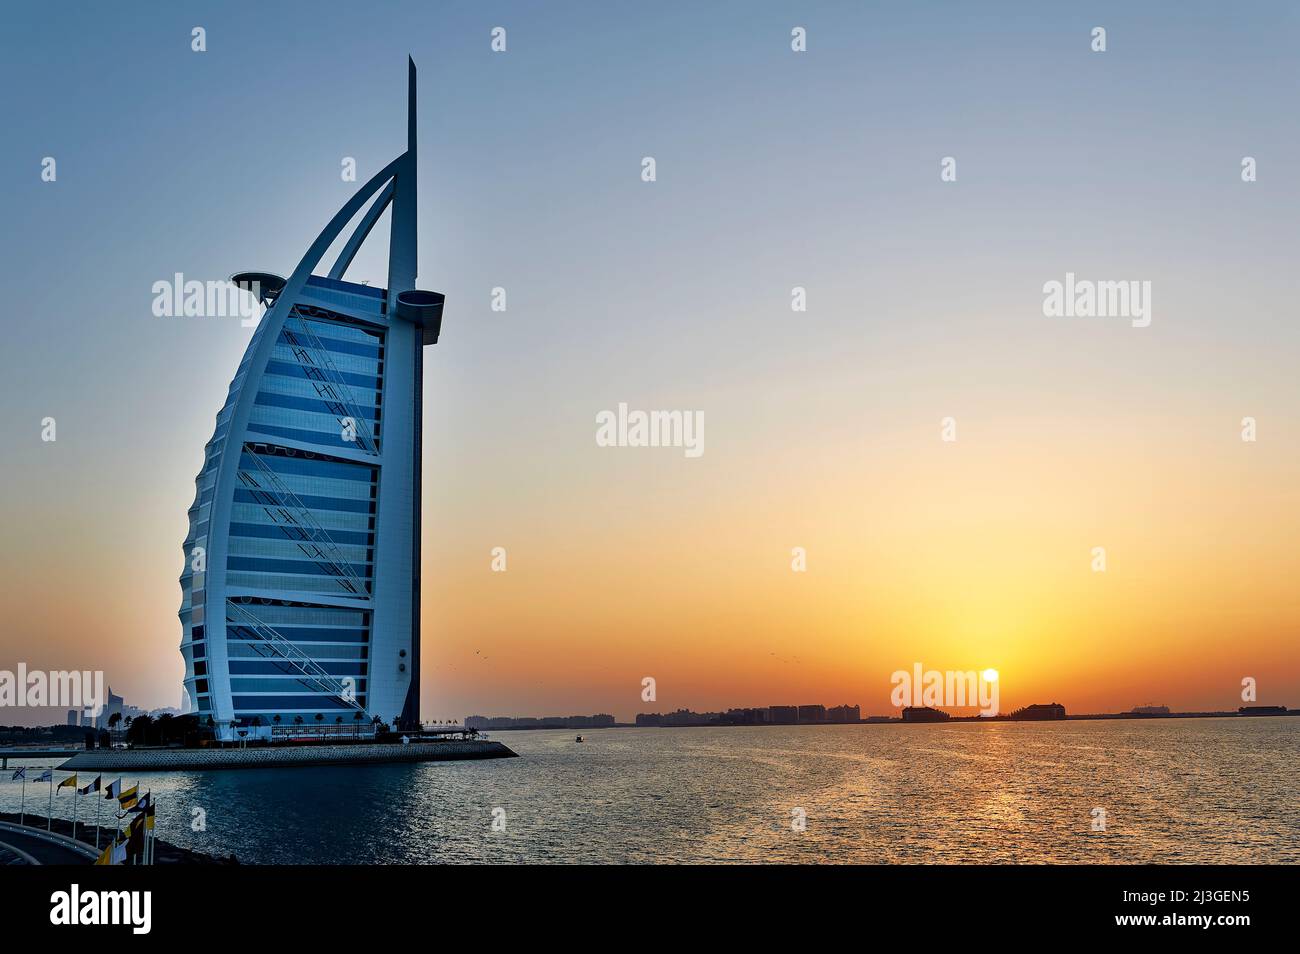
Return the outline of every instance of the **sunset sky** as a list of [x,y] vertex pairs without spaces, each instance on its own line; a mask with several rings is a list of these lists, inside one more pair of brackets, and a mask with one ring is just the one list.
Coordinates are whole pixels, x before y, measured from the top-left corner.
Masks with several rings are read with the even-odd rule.
[[[180,551],[203,449],[251,331],[234,319],[154,318],[151,285],[179,273],[204,281],[252,267],[285,274],[357,184],[340,181],[341,159],[354,156],[362,182],[404,149],[406,54],[420,66],[420,283],[448,295],[441,342],[425,352],[423,716],[542,715],[845,702],[886,714],[895,669],[998,669],[1003,709],[1058,700],[1072,712],[1114,711],[1152,702],[1178,709],[1236,709],[1244,676],[1258,680],[1259,703],[1300,706],[1300,389],[1296,223],[1300,218],[1300,134],[1294,121],[1300,16],[1289,3],[1181,5],[1177,21],[1119,3],[1067,9],[1035,4],[818,5],[802,14],[783,4],[655,5],[428,4],[379,30],[386,4],[319,3],[317,13],[242,3],[159,7],[140,19],[107,7],[6,11],[3,46],[5,313],[0,668],[103,669],[113,689],[143,708],[180,702]],[[618,407],[703,411],[706,452],[596,446],[596,414]],[[1043,317],[1043,285],[1066,276],[1152,282],[1153,320]],[[360,255],[348,277],[383,285],[384,242]],[[62,722],[62,713],[0,711],[0,722]],[[507,28],[508,52],[490,52],[490,29]],[[791,52],[790,29],[807,27],[808,52]],[[957,182],[940,182],[942,157],[957,158]],[[807,288],[808,311],[791,312],[792,287]],[[190,51],[193,26],[207,29],[207,53]],[[806,548],[807,572],[791,572],[791,548]],[[57,158],[57,182],[40,181],[44,156]],[[1241,181],[1244,156],[1258,160],[1258,182]],[[1108,30],[1106,53],[1089,49],[1096,25]],[[642,157],[656,158],[657,182],[641,181]],[[489,308],[495,286],[508,290],[507,312]],[[640,700],[644,676],[656,678],[657,701]],[[57,419],[57,441],[40,440],[45,416]],[[956,419],[957,441],[941,441],[942,418]],[[496,546],[507,549],[507,572],[490,570]],[[1093,547],[1106,548],[1107,571],[1092,572]],[[1256,418],[1258,440],[1240,439],[1245,416]]]

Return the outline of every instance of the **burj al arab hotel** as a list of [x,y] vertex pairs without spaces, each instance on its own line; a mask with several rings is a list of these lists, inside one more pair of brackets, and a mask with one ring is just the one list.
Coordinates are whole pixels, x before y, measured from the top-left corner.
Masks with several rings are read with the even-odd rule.
[[[423,349],[437,341],[445,296],[415,289],[417,258],[416,69],[408,68],[408,149],[367,182],[331,219],[287,279],[268,273],[239,273],[231,281],[256,293],[267,306],[231,383],[205,454],[188,520],[180,613],[187,707],[224,740],[284,733],[292,727],[363,733],[376,719],[401,729],[419,722],[420,619],[421,449]],[[391,208],[387,289],[346,281],[352,260],[382,214]],[[326,253],[355,220],[355,227],[325,274],[315,274]]]

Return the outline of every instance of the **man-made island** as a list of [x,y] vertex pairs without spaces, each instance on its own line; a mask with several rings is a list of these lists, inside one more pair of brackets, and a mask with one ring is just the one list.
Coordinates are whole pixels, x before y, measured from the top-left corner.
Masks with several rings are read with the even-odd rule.
[[108,718],[104,728],[80,728],[71,724],[40,729],[0,728],[0,768],[6,768],[11,760],[67,757],[59,768],[68,771],[161,771],[468,760],[516,757],[516,753],[502,743],[485,739],[473,728],[448,723],[428,725],[400,733],[379,722],[350,725],[321,723],[266,727],[237,725],[238,742],[225,742],[217,738],[210,723],[193,714],[177,716],[168,714],[155,718],[145,715],[124,719]]
[[501,742],[477,739],[460,740],[425,740],[408,742],[249,746],[245,747],[97,749],[77,753],[59,767],[64,770],[127,771],[166,771],[300,766],[484,759],[518,757]]

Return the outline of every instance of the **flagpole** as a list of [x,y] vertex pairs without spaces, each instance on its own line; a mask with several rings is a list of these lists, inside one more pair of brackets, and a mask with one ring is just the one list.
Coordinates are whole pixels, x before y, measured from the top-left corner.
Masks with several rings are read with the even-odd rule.
[[74,814],[72,832],[72,837],[75,842],[76,839],[79,798],[79,792],[74,784],[73,790],[74,796]]
[[[108,783],[105,789],[103,799],[108,800],[116,797],[115,790],[120,793],[121,781],[120,776],[119,779]],[[118,832],[116,811],[114,811],[114,835],[110,842],[110,849],[116,845]]]
[[20,806],[20,825],[23,825],[25,820],[25,794],[26,776],[25,771],[22,777],[22,794]]
[[97,797],[96,802],[97,809],[96,814],[96,837],[95,846],[98,851],[100,842],[100,813],[102,809],[102,804],[103,798]]
[[47,810],[47,832],[52,831],[52,800],[54,787],[53,782],[53,774],[51,770],[49,781],[50,786]]

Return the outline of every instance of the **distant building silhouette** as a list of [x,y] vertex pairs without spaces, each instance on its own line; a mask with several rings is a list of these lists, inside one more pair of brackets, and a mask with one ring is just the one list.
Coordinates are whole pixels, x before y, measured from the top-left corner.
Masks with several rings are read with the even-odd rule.
[[730,725],[759,725],[770,724],[770,714],[767,708],[761,707],[759,708],[734,708],[727,711],[722,718],[723,722]]
[[1278,715],[1285,714],[1288,710],[1286,706],[1243,706],[1238,709],[1239,715],[1250,716],[1255,716]]
[[616,724],[614,716],[609,714],[596,714],[594,715],[550,716],[540,718],[524,717],[488,717],[476,715],[467,716],[464,721],[466,728],[482,730],[489,729],[542,728],[591,728],[612,727]]
[[97,729],[106,729],[110,727],[110,719],[115,714],[122,718],[130,714],[124,710],[124,698],[120,695],[114,694],[110,685],[107,691],[107,698],[99,715],[93,718],[90,726]]
[[826,721],[826,706],[818,704],[811,705],[802,705],[798,707],[798,721],[801,723],[821,723]]
[[671,713],[639,713],[634,723],[639,726],[763,725],[785,725],[841,723],[856,723],[861,721],[859,706],[846,704],[829,708],[818,703],[800,706],[778,706],[729,709],[725,712],[697,712],[687,709],[680,709]]
[[951,716],[946,712],[929,707],[905,707],[902,711],[902,720],[906,723],[919,723],[940,722],[949,720]]
[[1132,714],[1141,715],[1166,715],[1170,714],[1170,710],[1168,706],[1162,705],[1148,705],[1144,706],[1136,706],[1131,711]]
[[720,720],[723,713],[715,712],[708,712],[698,713],[688,709],[681,709],[665,714],[663,718],[663,726],[695,726],[706,725]]
[[1062,720],[1066,718],[1066,711],[1063,705],[1056,703],[1049,704],[1035,704],[1013,711],[1010,718],[1016,721],[1039,721]]
[[846,705],[835,706],[828,709],[826,715],[826,721],[834,723],[856,723],[861,721],[860,712],[860,707],[857,705]]
[[636,716],[635,724],[639,726],[703,726],[713,724],[726,724],[726,714],[718,712],[697,712],[687,709],[679,709],[670,713],[641,713]]

